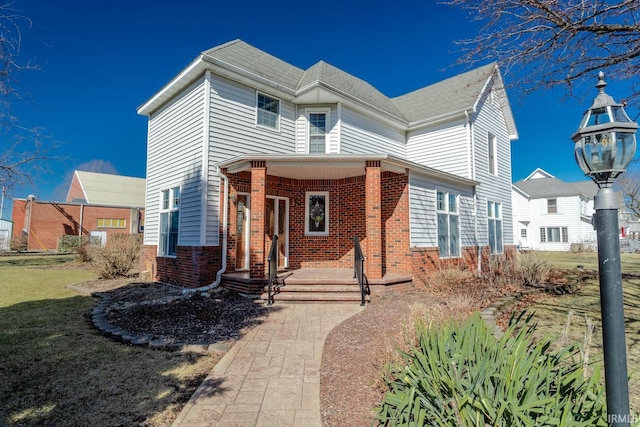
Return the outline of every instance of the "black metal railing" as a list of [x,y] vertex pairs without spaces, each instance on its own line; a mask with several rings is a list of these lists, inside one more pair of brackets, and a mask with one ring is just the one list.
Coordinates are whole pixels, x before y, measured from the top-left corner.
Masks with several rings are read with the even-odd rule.
[[268,257],[268,298],[267,305],[273,305],[273,290],[277,282],[278,260],[279,251],[278,250],[278,236],[274,234],[273,238],[270,251]]
[[356,235],[354,238],[354,278],[357,278],[360,289],[361,295],[361,306],[365,306],[365,295],[369,295],[370,291],[368,286],[366,283],[366,278],[364,274],[364,262],[365,258],[360,245],[359,239]]

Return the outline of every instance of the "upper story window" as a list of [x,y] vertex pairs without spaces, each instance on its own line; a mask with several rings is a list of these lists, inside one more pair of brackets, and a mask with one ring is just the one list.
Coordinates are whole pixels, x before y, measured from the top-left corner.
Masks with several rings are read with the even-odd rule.
[[318,153],[323,154],[327,152],[327,139],[328,127],[329,111],[326,109],[322,110],[307,110],[308,126],[308,153]]
[[502,221],[502,211],[500,203],[489,201],[487,204],[488,230],[490,253],[493,254],[499,254],[503,253],[503,244]]
[[257,114],[256,121],[257,125],[263,126],[275,129],[279,129],[280,100],[279,100],[257,92]]
[[179,218],[180,194],[180,187],[174,187],[161,191],[160,220],[159,239],[158,252],[159,256],[176,256],[176,251],[178,238]]
[[547,213],[556,213],[558,212],[557,199],[547,199]]
[[585,200],[587,199],[581,197],[580,200],[580,211],[581,215],[586,216],[588,215],[588,200]]
[[488,165],[490,174],[497,175],[498,171],[497,158],[497,137],[489,132],[488,137]]
[[451,193],[437,191],[436,196],[437,225],[439,256],[442,258],[460,257],[460,241],[459,218],[458,195]]

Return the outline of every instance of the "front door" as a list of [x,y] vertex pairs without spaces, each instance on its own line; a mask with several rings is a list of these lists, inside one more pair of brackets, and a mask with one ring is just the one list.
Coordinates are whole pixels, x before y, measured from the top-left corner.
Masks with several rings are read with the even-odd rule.
[[265,216],[265,240],[266,250],[265,254],[268,256],[270,252],[272,243],[276,234],[278,237],[278,268],[283,269],[288,267],[288,199],[284,198],[269,197],[266,199]]
[[249,218],[250,217],[249,212],[248,195],[244,194],[238,194],[237,199],[237,219],[236,224],[237,228],[236,237],[236,270],[245,270],[249,268]]

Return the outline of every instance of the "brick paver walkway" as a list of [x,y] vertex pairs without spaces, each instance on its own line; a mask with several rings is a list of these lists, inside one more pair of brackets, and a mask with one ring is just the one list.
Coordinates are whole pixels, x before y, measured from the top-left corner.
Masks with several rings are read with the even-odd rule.
[[303,427],[321,427],[320,406],[320,378],[319,373],[324,342],[329,332],[342,321],[360,312],[363,308],[356,304],[322,304],[306,304],[274,305],[268,318],[249,332],[223,357],[183,409],[174,423],[174,427],[224,426],[231,427],[284,427],[288,426]]

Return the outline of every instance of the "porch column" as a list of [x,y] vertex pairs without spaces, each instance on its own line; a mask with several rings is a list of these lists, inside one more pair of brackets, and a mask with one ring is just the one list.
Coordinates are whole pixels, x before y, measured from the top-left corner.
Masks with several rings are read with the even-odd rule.
[[366,275],[371,279],[378,279],[382,278],[382,235],[381,188],[381,170],[380,161],[366,161],[365,187],[366,205],[366,258],[365,265]]
[[265,215],[266,193],[266,161],[251,161],[251,193],[250,228],[250,278],[262,278],[266,275],[265,236]]

